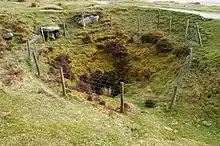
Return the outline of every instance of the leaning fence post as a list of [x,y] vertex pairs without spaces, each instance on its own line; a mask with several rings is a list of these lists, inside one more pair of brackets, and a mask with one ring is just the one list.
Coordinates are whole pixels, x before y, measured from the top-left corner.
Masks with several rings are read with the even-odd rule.
[[82,19],[83,29],[87,28],[86,27],[84,16],[84,13],[82,13]]
[[197,21],[196,23],[197,31],[199,39],[200,46],[203,47],[203,44],[201,35],[199,25]]
[[28,57],[30,58],[31,57],[30,44],[29,40],[27,40],[27,45]]
[[170,110],[172,108],[173,104],[175,104],[176,99],[177,95],[178,87],[179,86],[175,85],[173,97],[170,105],[169,108]]
[[185,42],[187,42],[188,31],[190,19],[187,19],[186,27],[185,34]]
[[170,17],[169,21],[170,19],[169,24],[169,33],[171,33],[172,29],[172,16],[170,16]]
[[36,53],[34,51],[32,52],[34,60],[38,74],[38,76],[40,76],[40,72],[39,63],[37,59]]
[[124,113],[124,83],[123,82],[119,83],[121,84],[121,99],[120,112],[123,113]]
[[67,36],[66,33],[66,25],[64,21],[63,24],[64,34],[65,38]]
[[44,28],[40,27],[41,34],[43,39],[44,44],[45,42],[45,36],[43,30],[43,29]]
[[62,87],[63,96],[67,96],[66,95],[65,82],[63,73],[63,69],[64,68],[60,67],[60,75],[61,79]]
[[158,14],[157,19],[158,17],[157,22],[157,29],[159,29],[160,19],[160,11],[158,9]]

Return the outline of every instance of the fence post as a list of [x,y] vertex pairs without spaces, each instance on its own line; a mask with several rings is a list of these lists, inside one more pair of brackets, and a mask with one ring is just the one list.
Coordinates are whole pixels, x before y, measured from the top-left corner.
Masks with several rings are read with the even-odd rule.
[[172,29],[172,16],[170,16],[169,27],[169,33],[171,33]]
[[84,19],[84,13],[82,13],[82,19],[83,29],[86,29],[86,25]]
[[27,45],[28,57],[30,58],[31,57],[30,44],[29,40],[27,40]]
[[140,31],[140,14],[138,14],[138,18],[137,23],[138,23],[137,30],[139,34]]
[[123,113],[124,113],[124,83],[123,82],[119,83],[121,84],[121,99],[120,112]]
[[34,60],[38,74],[38,76],[40,76],[40,72],[39,63],[37,59],[36,53],[34,51],[32,52]]
[[158,17],[157,22],[157,29],[159,29],[160,19],[160,11],[158,9],[158,14],[157,19]]
[[64,21],[63,24],[64,34],[65,38],[67,36],[66,33],[66,25]]
[[201,35],[199,25],[197,21],[196,23],[197,31],[199,39],[200,46],[203,47],[203,44]]
[[45,42],[45,36],[43,32],[43,28],[41,26],[40,29],[43,40],[44,44]]
[[64,68],[60,67],[60,75],[61,79],[62,87],[63,96],[66,96],[65,81],[64,80],[63,69]]
[[188,31],[190,19],[187,19],[186,27],[185,34],[185,42],[187,42]]
[[170,105],[169,108],[170,110],[172,108],[173,104],[175,104],[176,99],[177,95],[178,87],[179,86],[175,85],[173,97]]

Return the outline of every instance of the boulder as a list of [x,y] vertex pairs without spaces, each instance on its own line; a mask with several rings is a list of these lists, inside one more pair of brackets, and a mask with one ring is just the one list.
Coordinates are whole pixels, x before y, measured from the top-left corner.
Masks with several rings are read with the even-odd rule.
[[79,24],[83,25],[83,22],[86,24],[94,23],[99,21],[99,16],[95,16],[91,15],[92,16],[86,17],[83,19],[82,19],[78,22]]
[[10,32],[5,34],[4,33],[3,37],[5,40],[9,40],[13,38],[14,34]]
[[59,37],[60,37],[60,30],[61,28],[57,26],[53,26],[55,27],[42,27],[42,28],[46,41],[47,41],[49,37],[50,40],[54,40]]
[[57,26],[54,26],[50,27],[42,27],[42,30],[48,32],[59,31],[60,29],[61,28]]

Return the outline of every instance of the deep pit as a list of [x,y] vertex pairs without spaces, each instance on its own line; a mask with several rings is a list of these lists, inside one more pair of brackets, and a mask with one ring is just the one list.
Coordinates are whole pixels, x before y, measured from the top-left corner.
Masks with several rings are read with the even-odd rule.
[[[94,46],[96,50],[90,56],[86,55],[88,62],[86,63],[94,63],[93,66],[88,65],[85,71],[77,73],[79,75],[75,76],[75,70],[71,68],[71,64],[77,67],[77,64],[72,64],[71,59],[67,56],[76,55],[74,54],[61,54],[56,57],[52,63],[53,68],[63,67],[64,73],[64,77],[75,82],[76,82],[75,87],[76,90],[90,94],[95,93],[99,95],[117,96],[120,92],[120,82],[131,83],[136,81],[140,81],[149,80],[154,76],[154,74],[164,69],[168,65],[174,68],[175,66],[171,65],[180,57],[188,56],[188,50],[181,44],[178,46],[174,43],[161,32],[151,32],[144,34],[137,40],[135,34],[128,32],[116,31],[105,33],[103,36],[102,31],[91,31],[77,34],[77,37],[82,38],[81,40],[77,39],[83,44],[86,44],[87,47]],[[96,63],[97,62],[107,62],[111,63],[99,68]],[[106,66],[112,66],[112,69],[110,71],[106,70]],[[86,53],[91,49],[89,47]],[[97,66],[94,70],[94,65]],[[176,68],[171,70],[176,70]]]

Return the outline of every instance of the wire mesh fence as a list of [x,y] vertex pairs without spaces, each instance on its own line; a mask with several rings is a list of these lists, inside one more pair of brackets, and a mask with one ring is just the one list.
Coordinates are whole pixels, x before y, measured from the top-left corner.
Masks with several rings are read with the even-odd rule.
[[[110,13],[103,16],[108,20],[109,25],[101,25],[102,21],[98,22],[98,27],[83,26],[82,29],[83,30],[89,29],[94,31],[97,30],[101,30],[105,31],[107,29],[119,29],[123,28],[123,30],[128,31],[143,33],[150,31],[162,31],[170,34],[181,36],[183,40],[186,39],[186,43],[191,45],[194,43],[199,45],[198,29],[194,20],[190,20],[189,23],[186,34],[187,21],[189,18],[185,19],[185,17],[180,20],[178,19],[184,14],[178,14],[178,16],[172,15],[172,13],[168,13],[164,10],[148,9],[140,12],[139,9],[134,11],[130,14],[132,17],[127,18],[127,15],[118,15],[117,17],[113,17],[113,15],[117,15],[119,12]],[[85,92],[89,94],[94,93],[98,94],[102,94],[110,96],[115,96],[121,94],[121,88],[120,83],[124,81],[115,75],[111,75],[99,73],[95,73],[88,76],[84,75],[80,76],[78,81],[76,81],[75,89],[81,92]],[[192,56],[192,50],[190,54],[185,58],[181,68],[175,84],[178,87],[177,92],[181,86],[184,76],[189,72]],[[64,34],[68,33],[69,30],[68,23],[64,24]],[[61,73],[65,78],[65,72]],[[114,50],[114,45],[113,48],[109,47]],[[64,81],[62,78],[62,84]],[[63,89],[66,88],[62,86]],[[123,54],[123,50],[121,53]]]
[[79,91],[89,93],[89,94],[94,93],[101,95],[101,94],[109,96],[115,96],[119,94],[120,94],[120,82],[124,81],[123,80],[119,78],[111,76],[111,75],[99,73],[94,73],[96,74],[92,74],[91,77],[86,76],[85,74],[79,77],[81,78],[77,81],[76,88]]

